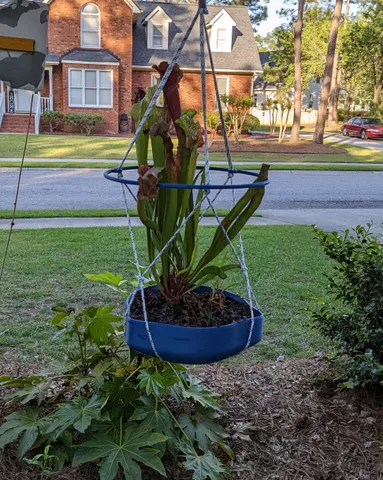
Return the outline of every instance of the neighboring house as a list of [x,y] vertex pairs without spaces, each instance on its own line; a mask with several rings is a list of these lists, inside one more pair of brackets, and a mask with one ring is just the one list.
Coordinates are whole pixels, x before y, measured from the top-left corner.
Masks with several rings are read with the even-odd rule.
[[[262,108],[262,103],[269,98],[273,100],[276,98],[278,87],[273,83],[269,83],[264,80],[261,74],[256,77],[254,83],[254,97],[256,108]],[[302,101],[302,110],[317,110],[319,105],[321,89],[321,85],[322,83],[320,79],[312,79],[309,83],[305,92],[304,93]],[[271,58],[271,52],[260,52],[259,54],[263,73],[266,66],[272,68],[275,66],[275,62]],[[288,96],[293,99],[293,88]]]
[[[118,134],[121,116],[128,115],[136,90],[158,83],[158,76],[151,67],[163,61],[170,61],[197,11],[197,5],[123,0],[97,0],[90,2],[82,0],[45,0],[50,6],[48,34],[48,51],[43,91],[37,96],[34,107],[35,116],[48,109],[64,112],[101,112],[106,118],[106,123],[97,129],[97,133]],[[262,70],[247,7],[233,7],[209,6],[209,13],[206,18],[220,94],[252,95],[254,79]],[[181,85],[182,104],[184,108],[200,109],[202,104],[201,90],[199,40],[199,23],[198,20],[178,61],[184,73]],[[2,85],[6,100],[6,111],[0,131],[21,131],[25,129],[31,98],[31,92],[20,90],[10,91]],[[212,75],[207,73],[207,107],[211,111],[217,108]],[[211,72],[208,56],[205,54],[207,71]]]

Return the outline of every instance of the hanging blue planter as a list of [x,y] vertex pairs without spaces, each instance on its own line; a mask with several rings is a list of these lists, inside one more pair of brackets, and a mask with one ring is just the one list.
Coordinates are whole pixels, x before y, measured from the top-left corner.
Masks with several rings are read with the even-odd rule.
[[[239,353],[246,348],[252,322],[251,318],[239,322],[217,327],[186,327],[152,322],[148,322],[151,335],[156,349],[160,357],[164,360],[171,362],[183,364],[204,364],[218,362]],[[145,321],[132,319],[127,312],[126,317],[125,339],[128,345],[135,350],[149,356],[155,356],[148,334]],[[261,340],[264,318],[262,313],[254,308],[254,325],[249,346],[253,346]],[[228,298],[243,304],[248,304],[244,299],[230,292],[224,291],[224,295]],[[202,293],[212,290],[208,287],[198,287],[195,292]],[[127,305],[132,300],[130,296],[127,300]],[[159,287],[155,286],[146,289],[155,289]]]

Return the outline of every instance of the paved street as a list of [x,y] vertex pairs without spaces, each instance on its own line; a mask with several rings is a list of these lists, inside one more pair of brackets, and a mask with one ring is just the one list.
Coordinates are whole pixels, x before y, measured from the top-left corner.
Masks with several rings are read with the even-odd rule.
[[[333,172],[311,171],[271,171],[270,176],[271,181],[261,209],[270,210],[323,209],[362,209],[383,208],[383,172]],[[86,209],[119,208],[123,207],[123,200],[119,184],[105,180],[101,169],[24,169],[18,207],[20,210],[29,209]],[[12,209],[18,173],[16,169],[0,169],[0,209]],[[231,191],[223,191],[217,202],[217,207],[226,208],[231,207]],[[223,182],[226,177],[224,173],[212,173],[213,182]],[[246,177],[237,175],[235,180],[239,183],[248,181]],[[132,172],[129,178],[135,178],[136,174]]]

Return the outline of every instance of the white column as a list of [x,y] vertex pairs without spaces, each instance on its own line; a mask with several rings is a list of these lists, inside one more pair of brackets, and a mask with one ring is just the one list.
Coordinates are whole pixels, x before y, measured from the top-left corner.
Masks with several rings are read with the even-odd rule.
[[4,93],[4,85],[3,81],[0,81],[0,93]]
[[49,68],[48,66],[49,78],[49,92],[50,104],[49,106],[50,110],[51,110],[55,109],[53,107],[53,68],[51,65]]

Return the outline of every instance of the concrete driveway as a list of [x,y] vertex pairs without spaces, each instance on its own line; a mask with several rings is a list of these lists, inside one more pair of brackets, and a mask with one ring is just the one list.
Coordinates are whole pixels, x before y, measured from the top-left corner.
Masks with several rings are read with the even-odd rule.
[[[335,133],[325,132],[325,141],[328,142],[335,143],[340,146],[345,145],[353,145],[359,147],[375,150],[383,151],[383,140],[363,140],[357,137],[342,136],[342,133]],[[302,138],[307,139],[312,139],[314,133],[302,132],[301,133]]]

